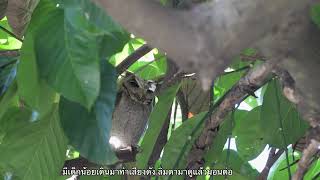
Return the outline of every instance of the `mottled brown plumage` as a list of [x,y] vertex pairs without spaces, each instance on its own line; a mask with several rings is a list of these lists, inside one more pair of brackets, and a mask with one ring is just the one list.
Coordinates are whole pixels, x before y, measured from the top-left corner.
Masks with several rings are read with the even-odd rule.
[[156,83],[152,81],[147,81],[142,79],[130,73],[125,76],[120,84],[120,88],[118,93],[117,100],[115,108],[113,115],[113,120],[112,124],[111,137],[115,137],[121,142],[115,148],[119,149],[124,148],[128,146],[136,146],[138,143],[146,128],[149,116],[151,112],[152,108],[152,104],[154,97],[154,92],[156,87]]

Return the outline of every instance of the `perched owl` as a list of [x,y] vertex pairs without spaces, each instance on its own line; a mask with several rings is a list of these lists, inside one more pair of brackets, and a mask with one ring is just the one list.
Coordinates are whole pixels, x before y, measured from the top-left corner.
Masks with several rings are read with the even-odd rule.
[[115,149],[119,149],[124,148],[130,146],[136,146],[140,138],[143,134],[147,125],[148,119],[151,112],[154,97],[154,93],[156,89],[156,83],[152,81],[147,81],[140,78],[131,73],[127,73],[120,84],[119,92],[118,93],[114,113],[113,111],[112,127],[110,137],[110,143]]

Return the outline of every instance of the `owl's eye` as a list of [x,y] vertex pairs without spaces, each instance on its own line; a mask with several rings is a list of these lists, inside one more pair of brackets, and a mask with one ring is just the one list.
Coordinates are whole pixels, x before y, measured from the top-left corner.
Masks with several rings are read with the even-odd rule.
[[132,87],[139,88],[139,87],[138,83],[134,80],[132,80],[129,82]]

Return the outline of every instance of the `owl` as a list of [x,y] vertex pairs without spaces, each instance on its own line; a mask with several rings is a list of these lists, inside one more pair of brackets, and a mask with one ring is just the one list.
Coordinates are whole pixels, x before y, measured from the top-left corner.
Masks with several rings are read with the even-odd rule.
[[153,101],[155,96],[156,84],[154,81],[144,80],[135,75],[131,73],[127,73],[121,82],[118,93],[114,113],[113,111],[112,125],[110,137],[110,143],[115,149],[119,149],[137,145],[147,126],[148,119],[150,114],[152,110]]

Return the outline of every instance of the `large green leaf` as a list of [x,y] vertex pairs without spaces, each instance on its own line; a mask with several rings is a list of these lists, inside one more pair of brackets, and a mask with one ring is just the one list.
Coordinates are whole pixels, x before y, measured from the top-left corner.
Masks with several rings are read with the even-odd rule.
[[[99,67],[99,59],[97,53],[96,39],[88,34],[81,30],[84,27],[79,22],[79,27],[75,27],[70,24],[68,20],[64,20],[64,11],[55,7],[57,6],[46,1],[41,1],[34,14],[30,26],[37,27],[26,34],[28,36],[30,32],[34,38],[34,44],[40,75],[47,80],[50,85],[68,99],[72,101],[78,102],[89,109],[91,107],[98,95],[100,86]],[[41,15],[42,19],[39,18]]]
[[51,112],[50,112],[38,121],[34,115],[29,111],[17,108],[14,108],[7,111],[6,115],[2,118],[0,122],[5,132],[5,135],[1,144],[0,145],[0,169],[7,174],[12,175],[14,179],[24,180],[47,179],[55,179],[59,174],[59,172],[64,162],[66,150],[66,139],[60,126],[59,121],[59,117],[57,111],[57,107],[54,107]]
[[77,103],[69,101],[62,97],[60,101],[60,113],[62,125],[71,145],[75,147],[80,152],[81,156],[85,157],[91,161],[100,164],[113,164],[117,159],[109,144],[109,133],[111,129],[112,121],[112,116],[117,90],[116,84],[117,76],[114,67],[110,64],[102,61],[101,87],[100,94],[96,102],[92,111],[89,111]]
[[[205,116],[207,112],[202,112],[189,119],[175,130],[176,131],[173,131],[168,142],[167,143],[164,148],[163,155],[161,160],[161,164],[164,169],[184,169],[186,168],[187,158],[188,153],[202,129],[203,127],[203,123],[200,127],[202,127],[202,128],[198,128],[196,133],[192,136],[192,134],[196,129],[201,121]],[[186,142],[189,145],[185,146]],[[182,152],[182,156],[180,155]],[[179,177],[174,177],[177,178]]]
[[240,110],[236,110],[234,113],[234,117],[232,117],[232,113],[229,113],[229,114],[225,119],[223,123],[221,124],[217,135],[214,139],[214,142],[204,157],[205,157],[205,162],[206,162],[205,166],[208,167],[212,167],[212,166],[219,158],[222,152],[226,142],[234,127],[234,122],[232,121],[238,121],[243,119],[243,117],[245,117],[248,112],[249,111]]
[[[277,180],[288,179],[289,177],[288,173],[287,162],[286,157],[284,152],[274,164],[270,170],[268,177],[268,180]],[[301,158],[301,153],[299,152],[292,152],[292,151],[291,147],[288,152],[289,154],[289,160],[290,168],[292,175],[297,170],[298,164],[299,163],[295,162]],[[320,171],[320,161],[318,160],[317,160],[312,164],[311,164],[306,173],[304,177],[304,179],[309,180],[313,179]],[[294,160],[293,158],[294,156]]]
[[279,84],[277,80],[272,80],[268,85],[267,89],[265,93],[260,116],[260,124],[265,136],[265,142],[269,144],[273,147],[281,148],[285,148],[290,144],[295,142],[304,135],[306,130],[308,126],[306,122],[302,120],[299,114],[293,104],[288,101],[283,95]]
[[[0,50],[17,49],[19,49],[20,48],[22,43],[18,40],[13,37],[6,32],[1,30],[0,31]],[[8,23],[8,21],[6,17],[4,17],[4,18],[0,20],[0,25],[6,29],[12,32],[12,30]]]
[[0,57],[0,97],[1,97],[10,85],[12,82],[16,74],[16,73],[17,57],[13,58]]
[[51,109],[54,102],[55,96],[55,92],[49,87],[45,81],[39,78],[39,74],[35,55],[34,44],[33,38],[31,34],[25,38],[21,53],[21,61],[18,66],[17,76],[18,90],[18,94],[24,101],[28,105],[33,109],[38,112],[41,116],[45,114]]
[[320,161],[319,159],[317,160],[311,165],[309,169],[305,175],[304,179],[305,178],[306,179],[311,179],[313,178],[320,173]]
[[112,20],[110,16],[108,16],[104,10],[100,7],[95,5],[91,0],[52,0],[59,3],[59,7],[61,7],[65,9],[66,10],[70,8],[74,9],[78,9],[82,11],[81,17],[82,16],[84,15],[88,22],[84,22],[89,26],[91,26],[90,30],[92,30],[97,33],[107,33],[119,31],[123,31],[123,30],[120,25]]
[[[287,166],[287,162],[285,153],[283,153],[273,165],[270,170],[268,176],[268,180],[276,180],[289,179],[288,169]],[[300,158],[300,153],[294,152],[296,153],[293,153],[291,147],[288,152],[289,154],[289,161],[291,176],[297,169],[297,163],[293,163]],[[294,160],[293,158],[294,156]]]
[[125,43],[129,41],[130,37],[128,33],[118,24],[111,19],[111,17],[106,14],[104,10],[97,6],[90,0],[72,0],[64,1],[58,0],[60,7],[63,7],[65,12],[65,17],[68,21],[73,27],[79,27],[79,23],[82,27],[82,30],[87,32],[94,36],[96,36],[99,43],[99,48],[100,56],[109,58],[117,52],[121,51]]
[[148,128],[146,132],[141,145],[142,151],[142,152],[137,155],[137,166],[142,169],[147,168],[147,165],[151,154],[153,150],[153,148],[161,130],[173,102],[175,96],[180,86],[180,83],[179,85],[175,85],[169,88],[165,91],[158,97],[158,101],[150,115],[149,120]]
[[235,123],[236,124],[233,132],[236,137],[236,140],[237,150],[241,158],[246,161],[249,161],[257,157],[263,150],[266,145],[264,141],[264,136],[263,131],[260,125],[260,116],[261,106],[259,106],[249,112],[245,117],[241,119],[237,119]]
[[[251,179],[256,179],[256,178],[258,175],[258,171],[252,168],[250,164],[246,161],[242,159],[236,151],[232,150],[226,150],[228,149],[224,150],[217,163],[217,166],[221,166],[226,167],[243,176],[247,177],[248,180]],[[228,157],[228,161],[227,159]]]
[[[89,109],[91,108],[99,94],[100,84],[100,72],[99,63],[103,49],[103,45],[107,44],[119,43],[117,38],[107,40],[103,40],[103,36],[107,35],[111,36],[113,31],[119,27],[111,26],[110,22],[105,22],[104,14],[96,14],[96,18],[87,14],[81,8],[76,5],[63,9],[56,7],[55,3],[44,0],[40,2],[34,13],[27,36],[31,33],[34,38],[34,44],[37,61],[39,68],[40,76],[46,80],[50,86],[60,93],[66,98],[71,101],[77,102]],[[92,4],[88,8],[93,12],[95,6]],[[103,30],[100,26],[109,27]],[[110,54],[117,52],[108,52]],[[90,23],[91,19],[94,23]]]
[[162,76],[166,73],[167,63],[165,55],[158,53],[156,54],[154,54],[154,62],[140,61],[138,61],[132,65],[129,69],[129,71],[135,72],[138,76],[144,79],[150,80],[154,80]]
[[17,84],[14,82],[9,88],[3,96],[4,97],[0,97],[0,120],[10,106],[12,102],[12,101],[16,95],[17,93]]
[[[214,81],[215,85],[214,90],[215,88],[215,101],[217,101],[221,96],[222,98],[223,94],[227,92],[235,83],[239,81],[242,76],[243,72],[233,72],[235,73],[226,74],[228,75],[223,75],[218,78]],[[220,93],[217,93],[218,92]]]

